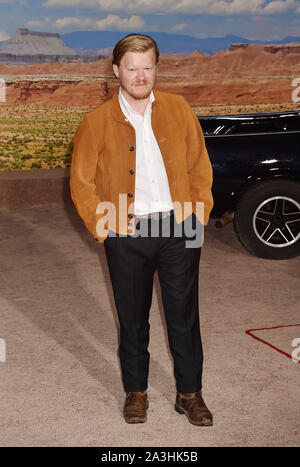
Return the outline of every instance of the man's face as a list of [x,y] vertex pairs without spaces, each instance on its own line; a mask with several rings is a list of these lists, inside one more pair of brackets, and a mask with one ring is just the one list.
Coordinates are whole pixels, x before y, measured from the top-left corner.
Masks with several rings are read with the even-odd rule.
[[148,51],[140,53],[134,52],[126,52],[122,58],[119,66],[113,64],[114,73],[120,80],[120,84],[125,98],[129,96],[133,99],[138,100],[146,99],[150,94],[155,82],[156,70],[156,57],[153,49],[149,49]]

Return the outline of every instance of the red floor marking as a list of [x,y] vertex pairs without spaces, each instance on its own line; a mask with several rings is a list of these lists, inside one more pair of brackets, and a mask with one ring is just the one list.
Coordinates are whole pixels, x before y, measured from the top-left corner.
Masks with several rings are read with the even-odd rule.
[[[289,358],[292,359],[292,355],[287,353],[284,351],[274,346],[270,343],[258,337],[251,333],[254,331],[270,330],[274,329],[283,328],[289,327],[300,326],[300,324],[294,324],[292,325],[288,325],[278,326],[266,328],[250,329],[245,331],[245,333],[256,339],[261,342],[269,346],[275,350],[283,354]],[[297,362],[300,363],[300,361]]]

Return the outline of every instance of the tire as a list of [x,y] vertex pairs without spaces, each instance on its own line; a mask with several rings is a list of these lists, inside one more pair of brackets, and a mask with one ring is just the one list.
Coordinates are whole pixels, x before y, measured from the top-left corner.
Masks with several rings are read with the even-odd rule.
[[237,204],[234,217],[234,229],[241,244],[251,253],[262,258],[271,259],[288,259],[296,257],[300,254],[300,183],[289,180],[267,180],[269,181],[258,182],[243,193]]

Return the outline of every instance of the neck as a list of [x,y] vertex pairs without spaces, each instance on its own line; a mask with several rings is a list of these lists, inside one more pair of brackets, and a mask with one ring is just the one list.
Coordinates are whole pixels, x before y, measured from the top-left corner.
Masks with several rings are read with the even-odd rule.
[[132,97],[122,89],[121,89],[124,97],[131,107],[137,112],[141,115],[143,116],[145,112],[147,106],[149,102],[150,96],[150,94],[147,98],[143,99],[136,99]]

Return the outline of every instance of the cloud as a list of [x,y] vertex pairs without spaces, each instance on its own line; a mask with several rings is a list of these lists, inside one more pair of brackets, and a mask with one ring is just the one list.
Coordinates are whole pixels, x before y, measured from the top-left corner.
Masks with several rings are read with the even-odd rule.
[[85,3],[80,0],[46,0],[42,5],[49,8],[66,7],[76,7],[97,9],[101,11],[124,11],[142,14],[151,13],[170,14],[174,13],[191,14],[231,15],[246,14],[280,14],[284,12],[291,11],[295,13],[300,13],[299,0],[275,0],[266,2],[266,0],[184,0],[109,0],[85,0]]
[[271,14],[276,14],[283,13],[290,9],[296,9],[297,12],[297,6],[295,1],[294,0],[290,0],[282,1],[277,0],[271,2],[266,5],[264,9],[266,13]]
[[26,22],[26,26],[31,27],[39,27],[43,25],[44,24],[43,21],[35,20],[31,20]]
[[9,40],[11,36],[10,36],[4,31],[0,31],[0,41],[5,41]]
[[52,24],[53,27],[61,29],[62,28],[66,28],[70,26],[79,26],[83,29],[88,29],[92,27],[95,23],[96,22],[92,18],[72,17],[62,17],[64,18],[59,18],[55,20]]
[[179,23],[181,24],[176,24],[173,26],[172,26],[171,30],[175,32],[180,32],[189,25],[187,24],[189,23]]
[[133,15],[128,18],[121,18],[119,15],[110,14],[105,18],[98,20],[94,18],[73,17],[69,17],[59,18],[54,21],[52,25],[55,28],[61,29],[75,26],[81,29],[106,30],[106,29],[127,31],[132,30],[139,30],[145,25],[145,21],[139,16]]
[[119,29],[124,31],[136,29],[141,29],[145,25],[145,21],[139,16],[134,15],[129,18],[120,18],[119,16],[110,14],[105,19],[99,20],[96,23],[97,29]]
[[30,20],[25,23],[26,26],[31,27],[40,27],[49,26],[49,23],[51,23],[51,19],[50,17],[46,17],[41,20]]

